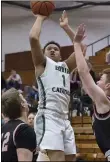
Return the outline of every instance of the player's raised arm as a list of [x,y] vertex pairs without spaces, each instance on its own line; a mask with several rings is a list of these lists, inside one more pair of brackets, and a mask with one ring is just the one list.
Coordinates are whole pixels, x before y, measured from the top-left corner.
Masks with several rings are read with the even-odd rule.
[[[63,29],[69,37],[73,43],[74,41],[75,33],[71,27],[70,26],[68,21],[68,17],[66,11],[64,10],[62,15],[60,19],[60,25],[62,29],[63,27]],[[65,60],[66,63],[70,71],[71,73],[75,67],[76,69],[76,61],[75,57],[74,52],[67,58],[69,59]],[[85,45],[81,44],[83,50],[84,47],[84,46]]]
[[[60,20],[59,18],[60,22],[61,29],[62,27],[63,29],[69,37],[73,43],[74,37],[75,35],[73,31],[69,25],[68,21],[68,17],[66,11],[63,11],[63,15],[62,13]],[[71,73],[76,66],[76,63],[74,53],[72,53],[67,60],[65,60],[66,63],[70,71]]]
[[[81,41],[83,40],[85,32],[85,26],[86,25],[82,24],[78,27],[74,40],[74,47],[76,60],[79,76],[80,74],[80,78],[82,82],[83,86],[85,90],[95,103],[100,110],[98,112],[99,112],[103,113],[108,111],[109,109],[110,104],[109,101],[106,96],[104,92],[101,88],[96,85],[91,75],[90,75],[88,67],[84,57],[83,54],[81,47]],[[103,106],[105,107],[105,109],[101,110],[101,106],[102,108]],[[105,105],[107,105],[108,105],[108,106],[104,106]]]
[[72,28],[71,30],[71,26],[70,28],[68,17],[66,11],[64,10],[62,14],[60,20],[59,18],[61,28],[65,29],[64,30],[70,38],[73,43],[74,40],[75,32],[74,32]]
[[41,65],[45,62],[45,58],[43,54],[39,40],[41,30],[42,24],[44,20],[46,17],[44,16],[38,15],[36,20],[30,32],[30,35],[29,36],[31,48],[32,58],[35,68],[40,65]]

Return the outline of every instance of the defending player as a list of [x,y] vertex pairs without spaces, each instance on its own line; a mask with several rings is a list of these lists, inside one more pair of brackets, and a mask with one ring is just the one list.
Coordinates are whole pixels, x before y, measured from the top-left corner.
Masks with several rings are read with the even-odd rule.
[[93,101],[95,105],[94,108],[93,123],[93,127],[95,134],[97,142],[100,148],[109,162],[110,159],[110,68],[104,70],[103,73],[103,74],[100,79],[97,83],[97,85],[96,85],[89,72],[89,70],[86,62],[81,49],[81,43],[85,33],[85,26],[86,25],[82,24],[78,27],[74,40],[74,47],[77,65],[78,70],[83,86],[83,87],[88,95],[90,96]]
[[28,105],[26,101],[23,97],[16,89],[12,88],[7,91],[3,93],[2,98],[2,109],[4,116],[8,117],[9,119],[7,123],[2,126],[2,132],[1,139],[2,137],[1,144],[2,142],[1,152],[2,162],[13,161],[32,161],[32,160],[34,156],[34,151],[36,151],[36,136],[34,131],[31,127],[26,124],[27,121]]

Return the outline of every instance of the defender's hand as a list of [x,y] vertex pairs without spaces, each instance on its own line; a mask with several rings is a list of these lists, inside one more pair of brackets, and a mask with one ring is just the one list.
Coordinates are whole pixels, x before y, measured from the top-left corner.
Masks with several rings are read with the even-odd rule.
[[79,27],[77,29],[74,39],[74,43],[81,43],[82,41],[85,37],[85,26],[86,25],[83,24],[79,25]]

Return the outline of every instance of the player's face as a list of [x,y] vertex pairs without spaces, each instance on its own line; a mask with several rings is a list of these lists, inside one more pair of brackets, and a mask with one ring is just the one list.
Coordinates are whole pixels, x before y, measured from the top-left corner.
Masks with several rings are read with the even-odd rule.
[[53,44],[49,44],[45,49],[45,51],[44,55],[48,57],[53,60],[53,61],[58,62],[61,60],[60,51],[59,47],[57,45]]
[[33,114],[29,114],[28,119],[28,124],[33,127],[34,125],[34,119],[35,115]]
[[100,79],[97,83],[98,86],[105,91],[106,89],[106,74],[103,74]]

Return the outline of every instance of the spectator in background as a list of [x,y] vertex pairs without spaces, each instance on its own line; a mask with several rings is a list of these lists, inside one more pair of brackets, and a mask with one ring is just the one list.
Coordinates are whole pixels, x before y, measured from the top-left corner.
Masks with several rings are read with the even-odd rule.
[[[71,75],[71,83],[70,85],[71,89],[71,93],[73,96],[73,109],[75,106],[76,110],[75,109],[73,110],[75,113],[75,117],[77,113],[78,117],[80,115],[78,114],[83,114],[83,116],[86,112],[86,108],[89,115],[90,113],[90,117],[93,113],[92,102],[91,98],[87,95],[82,86],[82,84],[78,73],[78,69],[76,69],[78,68],[74,69]],[[90,63],[88,59],[85,58],[86,61],[89,69],[89,71],[92,77],[95,82],[97,81],[96,76],[91,63]],[[82,102],[82,106],[81,108],[80,102]],[[82,108],[83,106],[83,110]]]
[[[71,76],[71,81],[78,82],[80,85],[80,79],[77,68],[75,68],[72,73]],[[88,59],[86,59],[86,61],[90,71],[89,71],[94,81],[96,82],[96,76],[91,63],[90,63]]]
[[32,86],[33,93],[34,97],[34,99],[38,101],[39,99],[38,88],[37,81],[35,81]]
[[17,74],[15,70],[11,70],[11,73],[7,80],[8,89],[12,88],[12,87],[18,90],[21,89],[22,82],[21,78],[19,74]]
[[31,87],[29,86],[24,86],[24,96],[26,100],[28,103],[29,105],[30,103],[30,95]]
[[[31,126],[34,129],[34,118],[35,118],[36,113],[31,112],[28,114],[28,119],[27,121],[29,126]],[[38,152],[36,151],[36,153],[34,155],[33,161],[36,161],[37,158],[38,156]],[[37,160],[38,161],[38,160]]]
[[2,74],[1,76],[1,87],[2,93],[6,91],[7,87],[7,84]]
[[34,127],[34,123],[35,113],[32,112],[28,114],[28,124],[33,128]]
[[30,86],[25,86],[24,89],[24,96],[26,100],[28,103],[28,104],[30,111],[35,112],[37,111],[38,100],[35,100],[35,93],[32,87]]
[[106,55],[106,62],[109,66],[110,64],[110,49],[109,51]]
[[76,93],[77,93],[78,96],[80,96],[81,83],[80,78],[76,67],[71,74],[70,77],[70,86],[71,94]]
[[80,81],[80,80],[77,68],[75,68],[72,73],[71,76],[71,81]]

